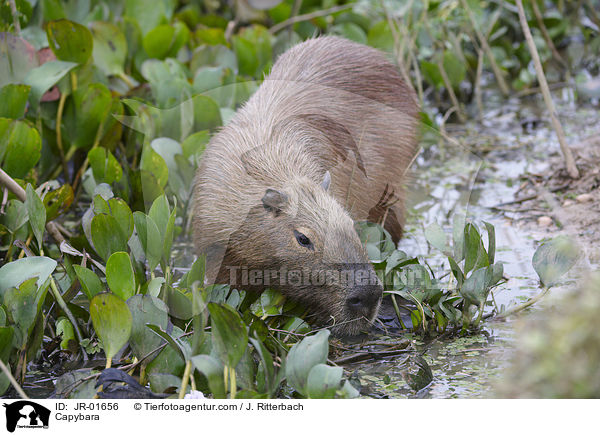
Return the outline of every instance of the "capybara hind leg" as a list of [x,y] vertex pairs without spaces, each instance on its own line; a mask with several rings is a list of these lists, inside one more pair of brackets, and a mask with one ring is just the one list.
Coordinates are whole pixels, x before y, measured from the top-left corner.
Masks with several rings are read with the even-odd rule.
[[388,208],[385,216],[384,227],[390,234],[395,244],[397,244],[402,237],[403,233],[403,212],[401,208],[396,206],[391,206],[393,207]]

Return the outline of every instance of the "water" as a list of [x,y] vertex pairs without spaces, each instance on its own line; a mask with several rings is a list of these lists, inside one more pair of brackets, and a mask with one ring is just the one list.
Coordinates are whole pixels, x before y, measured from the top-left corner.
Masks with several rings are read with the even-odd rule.
[[[465,214],[479,223],[486,221],[492,223],[496,229],[497,261],[502,261],[507,281],[492,291],[496,307],[506,307],[521,303],[541,291],[531,260],[541,238],[550,236],[539,231],[531,223],[537,215],[547,212],[535,204],[529,215],[514,212],[507,205],[501,213],[492,207],[518,198],[522,174],[548,174],[557,169],[551,166],[548,158],[559,153],[559,147],[549,123],[537,122],[534,129],[520,119],[544,119],[542,106],[537,102],[527,105],[514,101],[489,112],[481,123],[470,123],[452,133],[453,143],[435,144],[423,150],[416,161],[416,169],[409,187],[412,212],[409,217],[406,237],[399,246],[410,255],[422,257],[434,270],[448,270],[447,261],[429,247],[423,235],[423,228],[435,221],[451,234],[452,216],[457,213]],[[494,397],[494,384],[502,381],[503,373],[510,363],[515,335],[512,320],[485,322],[479,332],[466,336],[441,337],[429,343],[411,335],[414,354],[421,354],[430,366],[432,379],[424,388],[410,386],[411,376],[418,372],[415,362],[405,356],[347,366],[347,370],[361,386],[363,395],[379,398],[471,398]],[[570,143],[598,133],[600,113],[593,109],[572,110],[570,101],[563,101],[560,111]],[[570,276],[574,277],[591,263],[584,257]],[[560,294],[564,289],[554,288],[551,292]],[[538,310],[539,304],[531,309]]]

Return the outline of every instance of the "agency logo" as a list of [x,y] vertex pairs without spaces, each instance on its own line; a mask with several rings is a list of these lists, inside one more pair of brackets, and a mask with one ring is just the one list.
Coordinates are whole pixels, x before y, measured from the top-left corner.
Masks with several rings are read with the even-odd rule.
[[31,401],[22,400],[8,404],[4,404],[6,417],[6,427],[9,432],[14,432],[16,428],[25,428],[29,429],[42,428],[48,428],[51,411],[43,406]]

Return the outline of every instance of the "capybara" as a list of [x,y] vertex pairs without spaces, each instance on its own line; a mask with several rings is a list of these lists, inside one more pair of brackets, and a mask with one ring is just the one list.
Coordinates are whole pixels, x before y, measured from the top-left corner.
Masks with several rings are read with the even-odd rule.
[[194,240],[198,253],[207,255],[207,276],[210,283],[228,283],[237,288],[258,292],[268,287],[277,288],[287,297],[305,304],[310,314],[307,320],[313,324],[330,326],[336,335],[354,335],[366,329],[376,316],[381,301],[382,289],[355,229],[356,221],[381,222],[397,243],[403,233],[403,179],[415,152],[418,109],[414,92],[401,78],[395,66],[380,51],[345,39],[328,36],[308,40],[293,47],[280,56],[259,88],[223,129],[212,138],[203,156],[196,175],[192,208]]

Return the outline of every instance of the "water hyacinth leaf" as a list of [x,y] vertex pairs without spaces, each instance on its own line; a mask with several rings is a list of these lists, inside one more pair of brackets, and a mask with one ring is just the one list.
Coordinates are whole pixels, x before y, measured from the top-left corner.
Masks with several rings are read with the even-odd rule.
[[221,362],[217,359],[209,355],[197,355],[190,358],[195,368],[205,376],[208,382],[212,394],[215,399],[222,399],[226,398],[226,392],[224,382],[224,368]]
[[273,394],[278,385],[275,382],[275,373],[272,356],[270,352],[266,348],[260,340],[252,338],[249,338],[249,340],[252,344],[256,350],[260,358],[264,372],[265,389],[269,394]]
[[104,287],[99,277],[92,271],[86,268],[79,265],[73,265],[73,267],[81,285],[82,290],[85,295],[90,302],[94,296],[104,291]]
[[325,364],[327,359],[328,351],[328,338],[330,334],[330,330],[321,330],[315,335],[306,337],[300,342],[294,345],[294,346],[287,355],[285,371],[288,382],[291,386],[303,395],[307,396],[307,386],[308,376],[312,368],[318,364]]
[[149,281],[145,290],[146,294],[154,297],[158,297],[160,294],[162,286],[165,282],[165,279],[162,277],[156,277]]
[[556,284],[560,278],[572,268],[579,259],[581,255],[581,250],[578,245],[571,240],[566,236],[559,236],[542,244],[535,252],[532,261],[533,266],[541,281],[546,287],[550,287]]
[[387,20],[383,20],[371,26],[369,30],[367,35],[367,39],[368,45],[390,53],[393,53],[395,41]]
[[115,25],[109,22],[98,21],[90,23],[90,28],[93,38],[93,60],[95,65],[106,75],[117,75],[125,73],[123,69],[127,54],[127,41],[122,31]]
[[64,19],[49,22],[46,29],[50,47],[58,59],[63,61],[74,62],[80,64],[85,64],[92,54],[93,46],[93,38],[91,33],[88,28],[80,24]]
[[421,70],[426,81],[433,86],[439,89],[443,87],[444,83],[441,73],[438,66],[434,63],[428,61],[422,60],[420,64]]
[[164,302],[157,298],[149,295],[141,295],[137,294],[130,298],[126,302],[132,315],[132,327],[130,339],[130,345],[135,356],[140,359],[159,347],[163,343],[163,339],[146,326],[146,324],[154,324],[165,330],[168,324],[168,309]]
[[57,189],[46,193],[43,199],[43,202],[46,209],[46,217],[47,221],[51,221],[60,215],[70,207],[74,198],[74,193],[72,187],[68,184],[64,184]]
[[[182,353],[177,346],[167,345],[160,351],[158,355],[151,360],[146,367],[146,371],[148,374],[155,373],[170,373],[181,376],[183,373],[185,365],[185,360],[182,355]],[[174,325],[170,331],[170,336],[176,339],[181,340],[185,343],[183,336],[184,331]],[[155,326],[153,327],[160,331],[161,327]],[[152,325],[147,325],[147,328],[152,329]]]
[[204,130],[193,133],[189,136],[181,143],[182,153],[186,159],[190,159],[197,158],[202,155],[210,139],[210,134],[208,130]]
[[40,159],[41,153],[41,139],[36,129],[19,120],[13,120],[5,118],[0,118],[0,163],[2,168],[6,173],[15,178],[24,178]]
[[490,265],[494,264],[495,258],[495,252],[496,248],[495,239],[495,227],[490,223],[483,221],[486,228],[488,236],[488,260]]
[[486,267],[475,270],[464,282],[460,289],[460,293],[467,303],[479,306],[485,303],[489,290],[488,283],[490,283],[492,279],[493,273],[492,267]]
[[187,200],[189,195],[187,182],[185,183],[180,173],[179,167],[176,160],[177,155],[181,156],[182,152],[181,145],[176,140],[164,137],[155,139],[151,142],[151,146],[163,159],[167,166],[169,175],[168,179],[168,183],[172,191],[176,193],[182,199]]
[[154,324],[146,324],[147,328],[151,329],[154,333],[165,341],[170,345],[173,350],[175,350],[184,361],[188,361],[192,355],[191,354],[191,349],[190,344],[180,338],[176,335],[172,335],[167,332],[159,326]]
[[211,302],[208,306],[211,318],[213,345],[222,363],[230,367],[235,367],[241,359],[246,349],[248,342],[248,338],[246,326],[236,311],[228,305],[218,304]]
[[26,40],[8,32],[0,32],[0,53],[2,53],[0,64],[0,87],[12,83],[21,83],[24,76],[32,69],[38,66],[38,61],[35,48]]
[[111,359],[117,352],[121,348],[126,344],[130,337],[132,326],[132,317],[128,307],[124,301],[115,295],[108,293],[103,293],[95,296],[90,303],[90,315],[95,330],[102,343],[107,359]]
[[18,288],[14,287],[8,289],[4,294],[4,304],[7,308],[10,315],[24,338],[28,335],[38,313],[38,303],[38,287],[36,283],[37,279],[35,277],[27,280],[20,284]]
[[42,201],[36,192],[30,184],[27,184],[26,191],[26,197],[25,204],[27,208],[30,224],[39,246],[41,250],[43,239],[44,228],[46,223],[46,210]]
[[129,255],[125,252],[114,252],[109,258],[106,265],[106,275],[107,283],[112,292],[125,301],[135,294],[136,289],[136,285],[134,272]]
[[140,169],[149,173],[153,176],[160,187],[163,188],[166,186],[168,180],[169,174],[168,168],[163,158],[159,154],[155,152],[149,144],[144,145],[140,165]]
[[194,118],[193,131],[209,130],[213,130],[222,125],[221,113],[217,104],[211,97],[203,95],[195,95],[192,100],[193,104]]
[[1,305],[0,308],[0,327],[6,326],[7,321],[7,317],[5,312]]
[[94,178],[97,183],[104,183],[111,184],[120,181],[122,177],[122,168],[112,153],[104,148],[100,147],[91,150],[88,154],[88,158],[93,172]]
[[465,245],[465,256],[464,273],[467,274],[470,270],[481,268],[489,265],[488,259],[488,255],[484,248],[482,239],[476,226],[470,223],[467,223],[464,229]]
[[112,215],[100,214],[101,215],[94,216],[91,223],[91,235],[93,244],[96,251],[106,262],[112,253],[120,251],[126,252],[128,239],[123,232],[118,222]]
[[331,27],[330,32],[334,34],[359,43],[363,44],[367,44],[367,36],[365,32],[361,27],[354,23],[350,22],[344,22],[346,23],[337,24]]
[[166,285],[165,290],[167,298],[166,300],[169,310],[170,315],[177,319],[188,320],[193,316],[193,305],[190,299],[189,294],[185,294],[179,289]]
[[61,341],[60,346],[61,349],[70,349],[68,344],[70,340],[75,340],[75,335],[73,326],[71,322],[65,317],[61,317],[56,323],[56,335],[61,337]]
[[316,364],[310,371],[307,379],[306,390],[309,398],[318,399],[329,399],[334,398],[336,391],[340,388],[343,374],[343,371],[342,367],[335,367],[324,364]]
[[156,27],[149,31],[143,38],[143,48],[150,58],[164,59],[168,54],[175,35],[175,28],[167,24],[163,24]]
[[57,60],[47,62],[38,67],[31,70],[25,77],[23,82],[31,87],[31,90],[29,100],[35,108],[37,107],[39,102],[43,95],[72,69],[77,65],[77,63]]
[[448,253],[448,249],[447,238],[445,233],[442,228],[438,224],[434,222],[425,228],[424,232],[427,240],[431,245],[440,251],[446,254]]
[[149,270],[151,271],[155,270],[161,258],[163,245],[160,233],[152,218],[141,212],[134,212],[133,217],[138,238],[142,246],[148,265]]
[[28,257],[16,260],[3,265],[0,269],[0,301],[6,290],[12,287],[17,287],[25,281],[33,277],[38,277],[36,286],[40,287],[46,282],[48,278],[55,269],[57,265],[56,261],[47,257],[40,256],[38,257]]
[[464,240],[465,234],[464,230],[465,224],[465,217],[461,215],[455,215],[453,219],[453,257],[456,262],[461,262],[464,258]]
[[26,85],[16,84],[8,84],[0,89],[0,99],[3,103],[0,107],[0,117],[5,118],[19,119],[23,117],[25,113],[26,105],[29,95],[31,87]]
[[4,362],[8,361],[8,357],[9,357],[12,346],[14,333],[14,328],[11,326],[0,326],[0,360],[4,361]]
[[111,214],[116,220],[121,230],[124,237],[128,240],[133,233],[134,228],[134,224],[133,215],[129,207],[126,202],[119,198],[112,198],[108,200],[108,206]]
[[91,83],[86,86],[79,87],[68,101],[66,106],[63,127],[65,137],[69,139],[73,146],[85,149],[90,149],[94,143],[99,129],[106,118],[108,118],[110,110],[112,106],[112,96],[110,91],[104,84],[98,83]]
[[459,287],[463,285],[464,279],[464,275],[462,271],[456,262],[452,257],[448,257],[449,264],[452,272],[456,279]]

